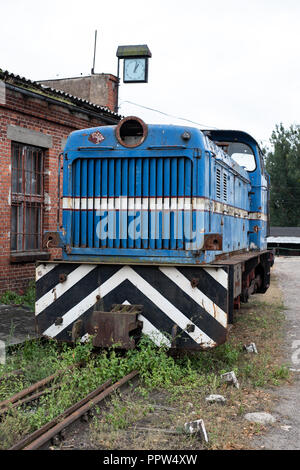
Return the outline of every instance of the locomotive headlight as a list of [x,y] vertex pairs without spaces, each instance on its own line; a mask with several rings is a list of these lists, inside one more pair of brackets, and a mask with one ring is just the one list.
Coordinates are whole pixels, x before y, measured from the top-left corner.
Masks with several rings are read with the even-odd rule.
[[185,131],[181,136],[182,139],[186,141],[188,141],[191,137],[191,133],[187,131]]

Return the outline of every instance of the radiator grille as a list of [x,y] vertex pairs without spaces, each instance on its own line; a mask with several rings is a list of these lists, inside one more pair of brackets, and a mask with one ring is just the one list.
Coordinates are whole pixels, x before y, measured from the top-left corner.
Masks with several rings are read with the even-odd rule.
[[73,193],[72,226],[72,243],[74,247],[106,248],[155,249],[186,249],[185,244],[192,239],[193,220],[192,203],[193,186],[192,163],[189,158],[100,158],[96,159],[84,158],[76,160],[73,164]]

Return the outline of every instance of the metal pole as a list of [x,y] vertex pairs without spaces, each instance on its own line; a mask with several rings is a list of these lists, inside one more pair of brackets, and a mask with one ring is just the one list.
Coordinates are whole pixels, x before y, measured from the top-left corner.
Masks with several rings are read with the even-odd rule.
[[120,58],[118,58],[117,76],[117,84],[116,97],[115,112],[116,113],[118,113],[119,105],[118,106],[119,95],[120,77],[119,78],[120,68]]
[[91,74],[94,74],[95,62],[96,50],[97,34],[97,30],[95,30],[95,34],[94,49],[93,68],[92,66]]

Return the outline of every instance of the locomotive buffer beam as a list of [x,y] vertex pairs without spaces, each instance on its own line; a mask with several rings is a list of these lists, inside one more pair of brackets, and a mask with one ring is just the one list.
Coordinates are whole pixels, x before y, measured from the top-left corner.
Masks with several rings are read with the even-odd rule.
[[138,315],[143,311],[143,306],[139,305],[113,304],[110,312],[94,310],[91,320],[90,332],[93,336],[93,345],[96,347],[106,348],[114,345],[121,349],[134,349],[139,338],[140,338],[143,326],[143,322],[138,319]]

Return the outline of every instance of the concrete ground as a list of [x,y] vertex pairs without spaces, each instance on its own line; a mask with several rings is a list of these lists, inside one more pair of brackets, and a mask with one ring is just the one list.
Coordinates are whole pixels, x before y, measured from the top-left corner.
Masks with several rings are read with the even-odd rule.
[[0,304],[0,341],[4,341],[6,345],[17,344],[23,342],[24,340],[36,337],[35,328],[35,322],[34,313],[30,311],[26,308],[22,308],[21,306],[12,306]]
[[278,285],[283,294],[284,304],[286,308],[285,313],[287,322],[286,327],[286,339],[284,349],[285,362],[293,371],[295,379],[293,384],[278,388],[274,393],[274,399],[277,403],[275,408],[273,414],[277,421],[267,434],[257,439],[253,442],[256,448],[262,448],[270,450],[300,450],[300,257],[276,257],[272,272],[278,280]]

